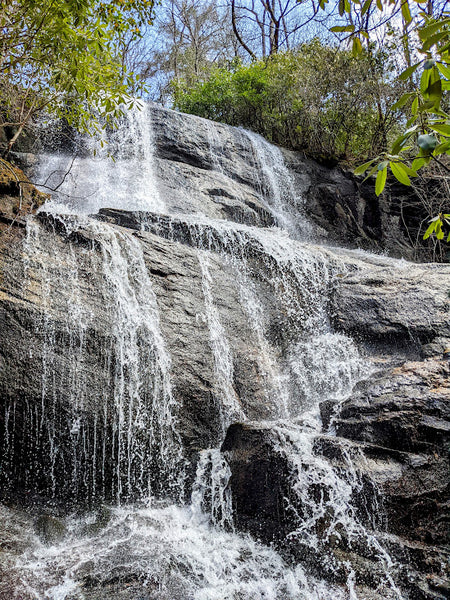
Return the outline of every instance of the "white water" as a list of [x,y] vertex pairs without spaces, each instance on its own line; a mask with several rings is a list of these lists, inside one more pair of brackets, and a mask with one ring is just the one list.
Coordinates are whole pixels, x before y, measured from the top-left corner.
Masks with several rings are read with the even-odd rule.
[[286,166],[281,150],[268,142],[260,135],[250,131],[242,130],[243,135],[248,138],[253,152],[255,167],[256,180],[262,194],[267,200],[268,204],[280,227],[286,230],[295,238],[304,238],[310,235],[311,229],[307,220],[302,213],[303,200],[300,194],[296,193],[293,177]]
[[[171,385],[171,360],[161,333],[159,310],[140,244],[129,234],[87,217],[56,216],[56,223],[69,234],[80,230],[88,238],[95,239],[99,249],[89,248],[76,254],[71,242],[59,242],[37,220],[30,220],[24,247],[25,278],[31,292],[39,298],[42,309],[42,320],[36,326],[42,337],[41,405],[29,409],[24,427],[29,433],[27,440],[27,471],[25,485],[36,492],[48,482],[55,497],[57,485],[66,489],[70,499],[114,500],[117,504],[137,498],[146,499],[153,494],[183,498],[184,462],[182,446],[176,427],[176,408]],[[103,285],[96,300],[104,302],[104,318],[110,333],[106,340],[91,340],[88,335],[97,312],[90,302],[96,301],[85,293],[85,278],[101,268]],[[90,344],[101,343],[104,365],[97,374],[99,389],[90,389],[87,383],[90,371],[99,367],[91,358]],[[67,336],[71,360],[61,364],[55,349],[57,336]],[[56,324],[50,317],[55,310],[64,316],[64,321]],[[11,427],[7,447],[14,452],[14,428]],[[48,472],[42,463],[42,451],[47,458]],[[35,475],[43,470],[41,481]],[[54,377],[62,373],[62,382]],[[61,406],[68,408],[61,413]]]
[[214,304],[211,286],[213,282],[209,269],[208,256],[205,251],[199,250],[197,255],[202,277],[202,288],[205,304],[206,318],[208,325],[210,341],[213,354],[216,379],[218,391],[219,409],[223,431],[224,434],[226,429],[233,421],[246,419],[239,402],[237,395],[233,387],[233,363],[232,352],[223,326],[220,320],[219,314]]
[[90,138],[87,149],[81,148],[78,157],[63,154],[54,155],[48,154],[43,156],[35,177],[36,182],[43,185],[43,192],[54,191],[54,201],[46,205],[45,209],[59,213],[93,214],[103,207],[159,212],[164,212],[165,205],[159,194],[153,166],[153,132],[149,114],[150,106],[144,103],[137,102],[131,111],[126,112],[119,126],[101,138]]
[[[92,533],[86,526],[95,522],[95,515],[67,519],[67,536],[49,547],[38,541],[19,558],[17,600],[106,600],[122,576],[127,599],[156,598],[166,600],[365,600],[355,586],[355,574],[350,564],[330,565],[330,569],[345,568],[347,583],[340,588],[316,579],[303,566],[289,567],[277,552],[233,531],[233,513],[229,486],[230,470],[218,447],[200,451],[190,504],[172,503],[182,496],[184,463],[171,384],[171,359],[161,331],[158,304],[138,240],[122,230],[90,219],[59,218],[67,229],[84,228],[99,244],[94,264],[93,249],[86,250],[85,263],[79,265],[69,245],[70,281],[58,281],[58,248],[48,248],[38,224],[31,220],[24,253],[30,285],[40,278],[43,304],[44,355],[41,412],[30,420],[30,428],[38,424],[34,446],[40,445],[40,435],[48,435],[53,467],[50,477],[54,489],[58,484],[51,396],[57,387],[51,380],[55,358],[51,356],[55,333],[45,320],[59,285],[68,290],[66,327],[75,357],[68,374],[72,413],[68,426],[75,454],[82,448],[85,458],[74,455],[70,476],[74,486],[89,489],[92,496],[116,501],[109,522]],[[302,205],[280,151],[252,133],[244,132],[255,158],[255,181],[267,206],[285,231],[253,228],[196,215],[183,218],[197,251],[204,305],[204,320],[214,361],[216,395],[224,434],[230,422],[247,419],[234,387],[234,350],[220,308],[220,296],[214,274],[212,254],[234,273],[240,299],[255,337],[263,387],[279,443],[275,450],[291,464],[292,488],[304,508],[292,521],[291,537],[323,555],[324,564],[330,561],[323,544],[331,538],[362,541],[369,546],[385,573],[386,597],[401,598],[390,578],[390,558],[358,519],[351,495],[361,484],[349,453],[345,458],[346,466],[344,473],[314,451],[314,440],[321,431],[317,404],[324,399],[343,400],[357,381],[367,376],[370,370],[351,340],[330,330],[325,301],[336,269],[325,253],[290,239],[309,229],[292,215],[292,207]],[[109,150],[117,153],[114,164],[105,152],[76,160],[60,189],[59,198],[45,208],[54,213],[93,213],[102,207],[162,213],[166,211],[154,176],[151,124],[147,107],[131,114],[110,139]],[[83,277],[93,268],[101,269],[105,286],[103,297],[112,327],[105,368],[113,395],[100,401],[92,435],[83,420],[83,403],[89,401],[91,392],[77,379],[78,365],[86,360],[86,334],[92,314],[83,299]],[[271,343],[266,304],[275,302],[281,315],[280,327],[288,327],[292,341],[285,354]],[[45,180],[53,169],[65,169],[69,158],[46,157],[40,179]],[[114,470],[112,490],[104,491],[106,463]],[[211,124],[208,135],[211,152],[220,145]],[[167,237],[177,240],[177,224],[173,214]],[[159,225],[142,220],[142,228],[160,232]],[[219,156],[211,162],[222,173]],[[137,497],[141,505],[123,504]],[[112,443],[96,446],[110,435]]]
[[126,582],[130,592],[125,598],[152,598],[165,600],[346,600],[345,591],[307,576],[301,567],[289,568],[275,551],[256,542],[249,537],[226,532],[218,528],[212,528],[189,508],[173,506],[135,509],[131,507],[113,509],[110,523],[95,535],[82,534],[87,522],[74,519],[70,524],[70,530],[65,541],[56,546],[47,547],[39,545],[21,558],[22,583],[15,600],[84,600],[109,597],[120,575]]

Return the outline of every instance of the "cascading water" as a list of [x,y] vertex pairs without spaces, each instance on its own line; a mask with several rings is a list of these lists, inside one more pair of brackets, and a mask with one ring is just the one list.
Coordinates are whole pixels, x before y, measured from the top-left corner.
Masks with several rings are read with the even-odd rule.
[[130,210],[145,210],[163,213],[165,206],[158,192],[152,158],[153,141],[149,115],[150,106],[137,101],[133,109],[125,112],[117,128],[106,132],[105,139],[90,138],[86,148],[83,143],[78,153],[74,157],[63,152],[57,155],[47,154],[42,157],[36,177],[37,182],[45,185],[44,190],[55,190],[55,200],[48,208],[57,212],[90,214],[96,212],[102,207],[126,208]]
[[257,183],[262,193],[267,199],[271,210],[280,226],[287,230],[294,237],[304,237],[310,233],[308,222],[302,215],[302,196],[296,193],[292,177],[286,166],[280,149],[268,143],[262,136],[250,131],[242,130],[242,134],[247,137],[250,143],[254,161],[255,171],[258,175]]
[[[214,395],[221,424],[221,442],[230,423],[247,419],[235,378],[236,360],[232,325],[225,321],[217,272],[212,267],[212,256],[218,257],[232,279],[255,342],[255,364],[267,414],[279,441],[275,451],[290,464],[293,491],[299,501],[290,507],[293,516],[291,534],[328,562],[324,541],[364,539],[382,567],[385,598],[403,598],[391,579],[388,555],[366,529],[353,506],[353,491],[360,483],[349,453],[345,472],[318,455],[313,444],[322,430],[317,408],[323,396],[340,402],[370,370],[352,341],[331,331],[327,313],[327,297],[335,272],[346,267],[332,264],[326,253],[291,239],[282,228],[300,236],[299,222],[292,215],[292,206],[300,203],[280,151],[252,133],[237,131],[254,160],[254,183],[267,210],[271,211],[281,228],[264,229],[211,219],[202,214],[180,216],[168,213],[154,177],[151,111],[145,106],[129,114],[110,137],[108,151],[116,155],[115,163],[103,153],[76,159],[53,201],[46,206],[57,235],[51,237],[39,219],[30,219],[23,251],[24,277],[30,293],[41,297],[42,378],[40,407],[25,407],[21,441],[15,437],[13,422],[18,409],[14,403],[7,407],[6,465],[12,464],[13,449],[23,445],[28,465],[20,475],[34,494],[50,490],[50,497],[77,500],[88,498],[92,510],[100,501],[113,504],[104,523],[96,512],[64,518],[65,537],[47,546],[34,537],[14,568],[19,580],[16,599],[93,600],[115,597],[120,581],[125,599],[210,600],[364,600],[355,587],[355,575],[349,563],[331,565],[336,572],[344,565],[345,583],[336,586],[313,576],[301,565],[289,566],[276,551],[234,531],[229,467],[218,447],[199,450],[190,503],[183,504],[187,460],[178,426],[180,410],[172,386],[173,362],[164,335],[159,304],[138,235],[153,235],[194,247],[204,308],[197,314],[198,328],[205,328],[214,368]],[[86,216],[104,207],[133,211],[138,236],[123,228]],[[105,337],[95,335],[94,311],[88,291],[90,272],[100,273]],[[44,156],[38,179],[50,186],[60,185],[55,172],[68,169],[70,158]],[[103,362],[96,389],[89,389],[82,372],[91,372],[93,348],[100,345]],[[214,169],[224,172],[213,150],[218,144],[212,123],[206,136]],[[73,360],[59,365],[58,348],[60,337],[67,338]],[[58,306],[67,316],[57,327],[49,318]],[[267,315],[269,305],[275,305],[280,319],[275,323]],[[62,371],[64,383],[53,377]],[[83,250],[74,254],[75,244]]]
[[[85,233],[96,240],[97,248],[88,247],[83,254],[83,262],[75,260],[72,243],[52,244],[45,227],[35,220],[30,220],[24,247],[25,280],[42,301],[42,320],[37,324],[42,340],[41,406],[25,406],[23,431],[19,433],[11,426],[6,444],[12,454],[19,442],[28,458],[21,473],[15,476],[23,477],[26,488],[33,493],[41,493],[50,487],[52,496],[64,496],[71,499],[114,500],[118,503],[162,492],[180,498],[183,494],[183,460],[181,444],[176,428],[170,378],[170,360],[160,331],[158,307],[139,244],[131,237],[101,223],[81,218],[55,215],[55,221],[70,235],[71,230],[84,224]],[[103,283],[102,296],[109,335],[103,340],[96,339],[93,328],[94,308],[86,301],[85,286],[87,274],[101,268]],[[99,366],[91,362],[91,347],[101,344],[103,363],[97,374],[98,388],[88,389],[88,374]],[[71,360],[61,366],[57,348],[60,337],[68,338]],[[64,322],[54,323],[47,316],[59,309],[65,316]],[[11,414],[20,412],[15,404],[7,409]],[[63,381],[55,380],[55,373],[62,373]]]
[[198,253],[198,259],[201,270],[202,278],[202,288],[205,300],[206,317],[210,334],[210,341],[214,357],[215,369],[217,384],[220,391],[219,410],[221,413],[221,421],[224,433],[227,426],[234,420],[239,420],[245,417],[241,408],[233,386],[233,368],[231,350],[225,334],[224,329],[219,319],[217,310],[215,308],[211,288],[212,280],[208,265],[208,258],[205,252],[200,250]]

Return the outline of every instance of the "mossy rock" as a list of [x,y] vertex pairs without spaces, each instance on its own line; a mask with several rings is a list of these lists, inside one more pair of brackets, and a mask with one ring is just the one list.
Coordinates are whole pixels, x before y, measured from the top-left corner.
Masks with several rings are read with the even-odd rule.
[[40,191],[31,183],[22,170],[13,164],[1,158],[0,159],[0,217],[7,221],[12,221],[27,214],[35,212],[45,201],[49,199],[49,195]]

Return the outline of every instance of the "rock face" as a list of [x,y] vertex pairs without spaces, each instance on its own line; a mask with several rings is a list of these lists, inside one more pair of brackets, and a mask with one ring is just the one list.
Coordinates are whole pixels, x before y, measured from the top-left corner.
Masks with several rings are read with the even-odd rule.
[[[279,549],[286,561],[305,563],[310,571],[341,586],[354,578],[367,600],[392,597],[386,586],[391,574],[410,598],[444,598],[441,564],[445,558],[445,511],[448,500],[449,361],[443,359],[450,340],[450,265],[421,265],[295,240],[271,226],[280,221],[298,237],[314,234],[314,226],[304,222],[309,211],[320,228],[335,217],[324,209],[333,198],[343,237],[358,235],[372,248],[388,215],[372,199],[363,201],[356,183],[338,170],[330,170],[286,152],[290,174],[278,152],[245,132],[159,109],[152,114],[159,191],[166,204],[166,214],[103,207],[94,217],[41,212],[24,220],[16,218],[17,189],[10,179],[0,191],[1,221],[9,230],[0,232],[0,497],[12,505],[34,505],[62,512],[71,507],[140,501],[149,495],[181,502],[207,484],[198,480],[199,452],[220,446],[232,472],[229,483],[236,527]],[[35,524],[38,533],[52,541],[65,534],[55,515],[45,513]],[[365,377],[355,343],[364,351],[374,373]],[[27,207],[43,199],[30,188]],[[215,503],[213,482],[208,493],[210,505]],[[344,208],[355,201],[353,219]],[[320,398],[320,415],[311,410]],[[390,566],[387,551],[397,562]]]
[[354,260],[349,266],[349,272],[342,275],[333,298],[333,315],[336,328],[365,342],[387,344],[391,347],[390,353],[396,347],[415,346],[420,353],[432,356],[441,355],[450,342],[449,296],[450,284],[448,266],[435,264],[425,265],[406,263],[397,263],[395,268],[387,261],[373,257],[370,266],[367,261],[358,266],[358,260]]
[[[439,545],[446,543],[446,520],[450,475],[449,451],[450,439],[450,364],[446,361],[429,360],[422,362],[407,363],[374,381],[368,389],[354,396],[341,405],[333,422],[338,435],[361,444],[363,451],[369,458],[379,462],[387,461],[386,472],[374,470],[375,480],[380,488],[387,519],[388,530],[407,539]],[[399,472],[394,481],[390,472],[390,461],[393,471]]]
[[[322,412],[325,424],[323,433],[314,437],[314,452],[344,471],[349,468],[349,455],[358,475],[358,485],[353,485],[353,500],[358,509],[360,522],[369,522],[369,526],[399,562],[408,565],[408,573],[396,566],[397,575],[414,598],[445,598],[447,589],[443,579],[442,565],[449,560],[447,542],[450,469],[449,448],[450,371],[448,362],[429,359],[423,362],[408,362],[401,366],[380,372],[343,403],[334,403],[331,412],[329,403],[323,403]],[[329,565],[328,577],[339,580],[343,575],[337,566],[344,557],[352,564],[361,583],[368,579],[377,580],[376,572],[368,573],[371,557],[365,554],[371,546],[346,536],[346,529],[330,534],[324,514],[318,513],[313,520],[319,543],[314,549],[305,547],[303,536],[290,533],[299,515],[303,514],[308,493],[314,493],[313,483],[299,494],[293,493],[292,470],[288,455],[280,451],[279,433],[277,429],[250,423],[230,427],[222,448],[228,458],[232,473],[230,484],[233,494],[239,526],[267,542],[276,543],[285,553],[300,557],[316,568],[325,547],[339,563]],[[327,497],[327,483],[323,484],[315,493]],[[326,503],[329,511],[337,507]]]
[[7,226],[14,222],[20,222],[24,216],[35,211],[40,206],[48,199],[48,195],[41,192],[34,187],[21,169],[6,160],[0,159],[0,231],[4,232]]
[[[233,350],[233,358],[239,368],[234,370],[229,392],[238,409],[255,418],[266,418],[272,409],[263,399],[261,367],[254,349],[257,342],[239,298],[239,285],[233,284],[230,269],[219,257],[208,257],[208,275],[211,279],[211,306],[205,298],[205,289],[197,250],[144,232],[126,232],[120,227],[98,225],[99,229],[81,225],[66,232],[67,225],[41,213],[29,238],[29,264],[21,262],[22,243],[2,247],[3,280],[0,318],[2,329],[9,332],[1,347],[2,374],[0,387],[4,408],[0,422],[9,458],[14,464],[14,475],[10,472],[10,483],[17,491],[42,493],[51,488],[50,475],[53,469],[67,469],[71,451],[70,432],[81,415],[96,415],[106,395],[107,406],[113,406],[115,399],[111,386],[116,376],[114,365],[126,332],[114,333],[114,320],[120,318],[113,298],[112,310],[104,309],[112,303],[108,293],[116,293],[101,282],[106,277],[113,277],[117,274],[105,272],[102,266],[102,252],[111,252],[111,239],[104,238],[105,231],[120,243],[122,235],[131,236],[139,248],[150,278],[149,284],[158,301],[161,331],[170,354],[174,402],[180,406],[177,416],[186,452],[216,445],[222,433],[221,415],[218,406],[223,390],[215,374],[216,362],[207,315],[219,301],[217,316],[226,324],[224,332]],[[45,415],[33,416],[34,407],[43,393],[55,398],[56,404],[47,410],[60,412],[67,421],[55,443],[60,449],[52,469],[17,463],[13,449],[38,445],[41,452],[32,460],[48,462],[50,455],[49,441],[50,431],[36,439],[30,433],[36,426],[35,419],[44,419]],[[80,339],[88,355],[79,356],[78,364],[73,365],[73,354],[79,352]],[[13,413],[23,425],[13,433],[9,429]],[[73,411],[74,392],[80,397],[79,414]],[[37,373],[45,373],[47,368],[53,374],[44,383]],[[79,499],[95,492],[82,486]],[[74,311],[78,305],[80,321],[73,326]],[[62,493],[74,497],[71,483]],[[92,469],[82,460],[85,469],[90,473]],[[74,287],[80,298],[73,299]],[[21,358],[16,355],[20,346]],[[112,473],[105,476],[110,482]]]

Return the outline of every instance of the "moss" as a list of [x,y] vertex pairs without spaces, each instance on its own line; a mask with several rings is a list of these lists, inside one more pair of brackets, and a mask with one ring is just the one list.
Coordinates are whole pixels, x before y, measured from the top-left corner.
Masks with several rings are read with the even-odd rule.
[[30,181],[23,172],[23,171],[13,164],[3,159],[0,159],[0,217],[2,221],[14,221],[21,217],[34,212],[49,198],[49,195],[38,190]]

